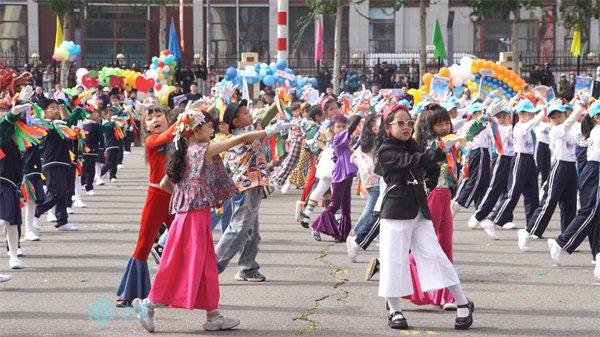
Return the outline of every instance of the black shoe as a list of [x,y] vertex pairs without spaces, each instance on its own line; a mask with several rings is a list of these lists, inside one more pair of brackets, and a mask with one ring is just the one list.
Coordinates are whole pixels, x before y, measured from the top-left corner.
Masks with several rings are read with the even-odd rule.
[[300,212],[300,216],[301,220],[300,221],[300,225],[305,228],[309,228],[310,224],[309,223],[309,218],[302,212]]
[[157,244],[157,245],[154,246],[151,251],[151,254],[154,259],[156,263],[156,264],[160,264],[161,257],[163,252],[163,247]]
[[472,326],[473,320],[472,314],[474,311],[474,304],[473,302],[469,300],[467,304],[463,305],[457,305],[457,309],[460,308],[468,308],[469,310],[469,315],[465,317],[456,317],[455,322],[455,329],[458,330],[465,330]]
[[365,280],[368,281],[379,271],[379,262],[377,258],[372,258],[369,262],[364,274]]
[[166,224],[163,221],[160,225],[159,230],[157,233],[154,243],[158,243],[158,242],[160,238],[167,228]]
[[388,321],[389,319],[388,325],[393,329],[408,329],[407,319],[403,316],[402,312],[398,311],[395,312],[388,315]]

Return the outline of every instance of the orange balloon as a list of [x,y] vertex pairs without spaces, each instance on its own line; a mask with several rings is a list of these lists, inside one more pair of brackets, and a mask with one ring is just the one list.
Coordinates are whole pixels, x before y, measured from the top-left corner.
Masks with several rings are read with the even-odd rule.
[[439,70],[438,74],[443,77],[450,77],[451,74],[449,69],[446,67],[441,67]]
[[484,61],[485,60],[479,59],[478,59],[474,61],[473,64],[474,65],[480,67],[481,67]]
[[508,80],[506,84],[511,88],[514,88],[515,84],[512,80]]
[[431,85],[427,84],[422,87],[423,91],[423,92],[428,94],[430,90],[430,86]]
[[480,66],[478,65],[472,65],[472,70],[471,68],[472,73],[479,73],[480,69]]
[[488,60],[484,62],[484,64],[485,68],[492,69],[493,69],[493,65],[494,65],[493,61]]
[[433,77],[433,74],[429,73],[425,73],[422,78],[423,81],[428,87]]
[[517,84],[520,86],[522,86],[526,84],[526,82],[523,78],[519,78],[517,81]]

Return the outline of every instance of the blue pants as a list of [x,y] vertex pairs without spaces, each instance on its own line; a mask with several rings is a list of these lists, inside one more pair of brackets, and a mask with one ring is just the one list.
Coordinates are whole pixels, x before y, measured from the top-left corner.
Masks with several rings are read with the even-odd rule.
[[230,199],[223,201],[223,214],[219,215],[213,214],[212,219],[211,225],[211,229],[215,228],[220,221],[221,225],[222,234],[226,230],[230,223],[233,212],[233,207],[239,207],[243,202],[243,195],[244,194],[240,193]]
[[508,178],[513,161],[513,156],[507,156],[501,155],[496,159],[492,173],[492,178],[485,194],[474,215],[477,220],[480,221],[484,220],[492,211],[500,196],[507,191]]
[[500,226],[513,221],[513,212],[521,195],[523,195],[524,199],[526,219],[528,224],[535,210],[539,205],[539,192],[537,180],[537,171],[533,155],[529,154],[517,153],[513,160],[514,161],[509,176],[507,191],[502,195],[489,218],[496,224]]
[[541,142],[537,142],[535,153],[535,161],[538,174],[541,176],[541,180],[542,186],[547,180],[550,172],[551,166],[551,151],[548,144]]
[[580,175],[579,184],[580,207],[575,217],[569,224],[565,230],[556,238],[557,243],[567,252],[570,254],[582,243],[586,236],[590,236],[590,243],[592,247],[592,253],[594,257],[599,252],[600,248],[598,242],[599,223],[598,208],[600,199],[598,193],[600,192],[599,185],[600,181],[599,177],[600,163],[593,161],[588,161],[584,167]]
[[357,236],[363,236],[369,231],[371,226],[368,225],[372,223],[373,210],[380,193],[379,185],[367,188],[368,194],[368,199],[364,209],[355,226],[354,231]]
[[485,194],[490,182],[490,156],[488,148],[477,148],[479,149],[474,149],[469,152],[468,164],[469,172],[468,177],[462,180],[459,186],[454,201],[467,209],[474,200],[475,206],[479,206]]
[[68,216],[66,211],[67,203],[67,199],[69,196],[69,176],[72,172],[71,167],[61,166],[43,167],[43,172],[46,179],[46,185],[47,189],[44,202],[37,205],[35,213],[36,218],[45,213],[53,207],[55,207],[55,213],[57,220],[55,227],[59,227],[68,223]]
[[561,231],[565,231],[567,227],[575,216],[577,208],[577,175],[575,162],[559,161],[554,166],[551,171],[548,179],[543,186],[544,192],[540,206],[536,210],[527,225],[527,232],[538,237],[542,236],[550,221],[558,203],[561,213]]

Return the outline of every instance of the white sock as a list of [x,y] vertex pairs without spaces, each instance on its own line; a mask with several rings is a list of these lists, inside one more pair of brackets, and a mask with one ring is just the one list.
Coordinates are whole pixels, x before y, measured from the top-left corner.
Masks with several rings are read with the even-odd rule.
[[19,244],[18,235],[18,230],[16,225],[12,225],[6,222],[5,221],[6,228],[8,245],[9,249],[10,257],[13,258],[17,258],[18,244]]
[[76,200],[81,200],[81,189],[82,185],[81,184],[81,180],[76,177],[75,182],[75,196]]
[[98,181],[101,177],[101,172],[102,164],[100,163],[95,163],[95,180]]
[[[464,294],[461,284],[460,283],[449,287],[448,288],[450,292],[455,299],[457,306],[460,305],[464,305],[468,303],[468,300]],[[467,317],[469,313],[469,309],[467,308],[457,308],[457,316],[460,317]]]
[[387,297],[386,299],[388,303],[390,309],[390,313],[398,312],[402,312],[400,304],[400,298],[398,297]]
[[149,298],[146,298],[141,301],[141,303],[142,305],[150,309],[152,309],[156,307],[156,303],[155,305]]
[[25,221],[25,225],[27,230],[33,230],[34,219],[35,211],[36,206],[34,201],[28,200],[26,203]]

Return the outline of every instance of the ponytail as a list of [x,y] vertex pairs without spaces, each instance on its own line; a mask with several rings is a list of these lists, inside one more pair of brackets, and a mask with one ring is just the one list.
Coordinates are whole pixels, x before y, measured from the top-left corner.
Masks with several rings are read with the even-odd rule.
[[173,184],[177,184],[182,180],[184,172],[185,166],[185,160],[188,147],[187,139],[184,137],[179,137],[181,138],[177,141],[176,148],[171,154],[167,170],[167,175]]

